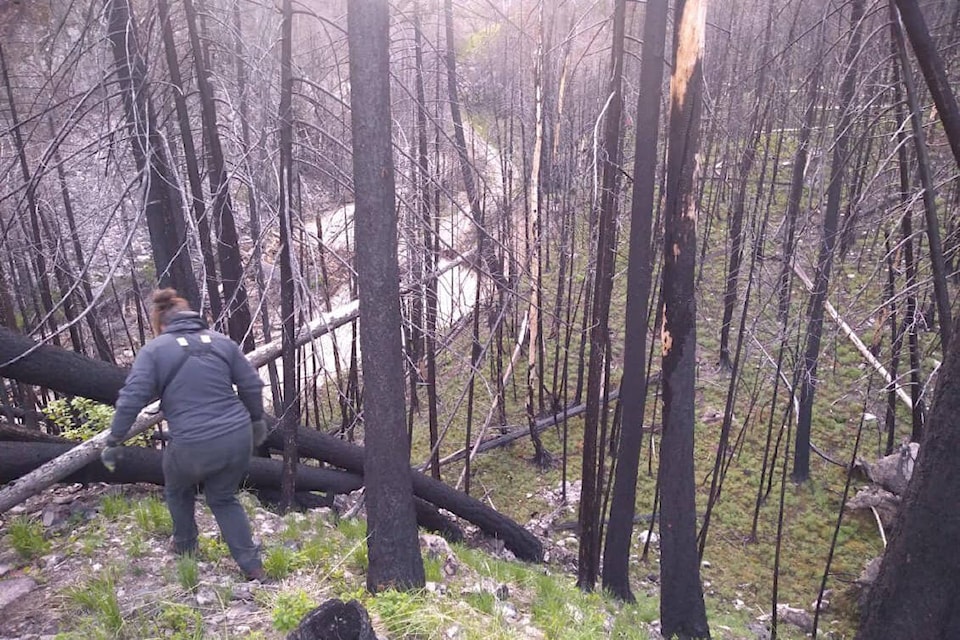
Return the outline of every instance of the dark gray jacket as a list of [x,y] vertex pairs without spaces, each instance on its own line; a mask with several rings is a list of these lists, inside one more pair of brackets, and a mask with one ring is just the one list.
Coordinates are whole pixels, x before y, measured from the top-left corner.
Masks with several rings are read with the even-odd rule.
[[162,411],[169,426],[169,435],[178,444],[204,441],[241,429],[249,429],[251,420],[261,419],[263,413],[262,380],[236,344],[230,338],[209,329],[196,312],[182,312],[167,326],[162,334],[144,346],[137,356],[116,403],[116,409],[111,427],[111,439],[120,439],[127,433],[140,411],[154,399],[160,398]]

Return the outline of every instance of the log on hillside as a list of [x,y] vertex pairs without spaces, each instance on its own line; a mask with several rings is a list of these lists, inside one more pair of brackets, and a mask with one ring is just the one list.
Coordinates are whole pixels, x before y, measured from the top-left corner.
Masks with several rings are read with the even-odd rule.
[[0,325],[0,377],[14,379],[20,382],[56,390],[71,389],[67,393],[88,398],[111,405],[115,403],[118,392],[125,380],[127,371],[110,363],[86,357],[78,353],[51,345],[37,343],[28,337]]
[[[413,482],[416,496],[447,510],[477,525],[486,533],[501,539],[518,558],[529,561],[541,561],[543,553],[542,544],[534,535],[507,517],[458,491],[414,471]],[[94,461],[105,444],[106,431],[35,470],[30,475],[0,489],[0,513]],[[297,432],[303,455],[327,462],[357,474],[362,474],[364,452],[360,447],[300,426]],[[89,388],[87,375],[74,370],[74,376],[56,376],[57,387],[44,378],[35,383],[63,393],[81,395],[79,390]],[[94,379],[102,388],[92,390],[97,397],[115,397],[123,383],[123,376],[105,375]],[[43,358],[57,347],[49,347],[42,352],[37,349],[39,370],[44,371]],[[271,434],[271,446],[283,448],[278,434]],[[82,356],[76,356],[90,362],[97,362]],[[123,373],[119,368],[113,367],[117,373]]]
[[[162,452],[142,447],[125,447],[115,472],[109,472],[97,460],[62,480],[68,483],[84,483],[99,482],[115,484],[145,483],[159,485],[164,484],[161,462]],[[71,449],[75,445],[66,440],[66,443],[8,442],[0,445],[0,483],[13,481]],[[360,489],[363,484],[361,476],[343,471],[298,465],[296,485],[300,494],[299,502],[305,506],[315,506],[304,492],[319,491],[335,494],[346,494]],[[256,457],[251,459],[249,471],[242,483],[247,488],[265,492],[267,498],[281,487],[282,461]],[[439,534],[451,542],[463,541],[463,532],[455,522],[444,516],[431,504],[417,500],[418,523],[426,529]]]
[[68,439],[58,436],[49,434],[39,429],[27,427],[21,425],[13,424],[0,420],[0,441],[35,442],[41,442],[77,445],[77,443]]
[[[162,455],[160,451],[142,447],[124,447],[115,473],[108,472],[99,461],[91,463],[64,479],[65,482],[145,483],[164,485],[161,463]],[[7,442],[0,446],[0,482],[9,482],[21,477],[41,465],[69,451],[74,445],[68,444]],[[299,465],[297,471],[297,489],[304,491],[320,491],[336,493],[349,493],[362,487],[362,478],[358,475],[342,471]],[[252,458],[249,471],[242,484],[252,488],[276,488],[280,486],[282,461],[262,458]]]
[[[572,406],[553,415],[536,420],[532,428],[527,426],[513,427],[506,433],[478,441],[469,448],[461,449],[447,456],[440,460],[441,466],[462,460],[469,454],[471,458],[475,455],[506,446],[511,443],[531,436],[531,431],[539,434],[554,426],[559,426],[563,421],[577,417],[586,411],[586,403]],[[604,400],[611,402],[619,398],[619,387],[606,395]],[[423,470],[428,469],[428,463],[424,463],[419,469]],[[650,429],[647,425],[642,429]]]
[[[521,560],[536,562],[542,561],[543,555],[542,543],[536,536],[508,517],[482,503],[478,500],[412,469],[413,490],[416,496],[434,504],[476,525],[487,534],[502,540],[505,546]],[[362,447],[310,429],[299,427],[297,433],[299,455],[318,459],[355,473],[363,473],[364,451]],[[282,448],[282,435],[274,430],[266,440],[271,447]]]

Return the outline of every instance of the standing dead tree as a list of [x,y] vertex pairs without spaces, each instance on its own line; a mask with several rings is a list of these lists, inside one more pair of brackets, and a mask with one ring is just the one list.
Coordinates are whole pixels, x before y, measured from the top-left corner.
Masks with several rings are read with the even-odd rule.
[[617,0],[614,10],[611,60],[600,154],[601,181],[597,214],[596,245],[596,263],[594,271],[593,300],[589,337],[590,347],[588,365],[582,460],[582,488],[579,514],[580,538],[577,585],[584,590],[592,590],[600,571],[602,494],[605,478],[605,450],[607,445],[608,405],[601,392],[610,353],[609,316],[613,282],[616,241],[616,216],[620,182],[621,147],[620,136],[623,103],[622,84],[624,52],[626,1]]
[[852,31],[844,59],[844,73],[838,98],[840,117],[836,127],[837,137],[833,149],[826,204],[823,216],[822,232],[813,289],[809,301],[805,351],[801,362],[799,402],[800,408],[797,423],[792,479],[799,483],[810,479],[810,443],[813,407],[824,317],[824,307],[829,287],[838,236],[841,198],[848,159],[851,125],[854,120],[856,107],[854,103],[864,8],[864,0],[854,0],[851,4],[850,24]]
[[621,389],[628,389],[619,400],[622,413],[608,526],[603,553],[603,586],[622,600],[634,601],[629,582],[630,549],[636,501],[636,488],[647,393],[647,344],[653,264],[652,230],[662,90],[668,4],[667,0],[649,0],[645,11],[640,86],[636,111],[638,124],[635,145],[627,283],[626,317],[623,374]]
[[405,433],[404,373],[401,350],[401,324],[395,190],[390,104],[389,10],[386,0],[364,0],[349,4],[348,15],[354,174],[357,283],[361,310],[360,341],[364,384],[374,391],[364,397],[365,443],[364,473],[366,484],[368,568],[367,587],[372,593],[389,588],[414,589],[424,587],[425,577],[417,534],[410,463],[410,446]]
[[158,282],[161,287],[172,286],[195,308],[199,308],[199,292],[187,249],[186,226],[183,213],[183,202],[179,182],[173,172],[165,142],[160,132],[152,102],[143,54],[140,47],[128,0],[110,0],[108,6],[108,37],[111,43],[128,126],[133,155],[144,186],[144,211],[150,236]]
[[700,565],[696,537],[696,512],[693,456],[696,348],[696,315],[695,282],[697,203],[695,182],[702,104],[702,62],[706,21],[706,0],[680,0],[675,7],[674,66],[670,87],[670,116],[664,213],[662,366],[663,394],[663,429],[659,475],[661,510],[660,526],[661,540],[661,626],[664,637],[709,638],[709,633],[699,571]]

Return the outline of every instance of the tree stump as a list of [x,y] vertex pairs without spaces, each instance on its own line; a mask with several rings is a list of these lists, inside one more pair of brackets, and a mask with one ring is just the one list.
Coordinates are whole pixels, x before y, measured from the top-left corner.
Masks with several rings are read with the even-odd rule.
[[325,602],[306,615],[295,630],[288,635],[287,640],[377,640],[368,615],[363,605],[354,600],[345,603],[338,599],[332,599]]

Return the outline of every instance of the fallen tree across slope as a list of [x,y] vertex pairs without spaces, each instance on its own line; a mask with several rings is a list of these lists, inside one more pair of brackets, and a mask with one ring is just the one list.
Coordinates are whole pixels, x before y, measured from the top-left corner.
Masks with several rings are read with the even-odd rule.
[[[125,373],[118,367],[76,355],[74,361],[81,364],[85,361],[102,373],[93,381],[82,367],[73,367],[71,375],[55,375],[56,386],[44,378],[43,372],[61,356],[57,347],[36,348],[36,342],[8,331],[0,335],[0,353],[11,352],[11,342],[15,342],[27,355],[12,365],[0,366],[0,374],[17,380],[17,366],[27,366],[34,376],[31,382],[69,395],[80,395],[81,390],[113,403],[125,378]],[[487,534],[501,539],[506,547],[522,560],[538,562],[542,560],[543,551],[541,542],[534,535],[506,516],[473,498],[422,474],[414,472],[414,495],[477,525]],[[106,431],[0,489],[0,513],[95,461],[105,443]],[[301,426],[297,431],[300,455],[332,464],[355,474],[362,474],[364,451],[361,447]],[[145,410],[138,419],[139,430],[131,430],[130,436],[143,431],[160,420],[162,415]],[[279,434],[271,434],[268,444],[277,448],[282,447]],[[323,334],[334,327],[328,323],[318,329]],[[266,363],[254,362],[258,366]]]

